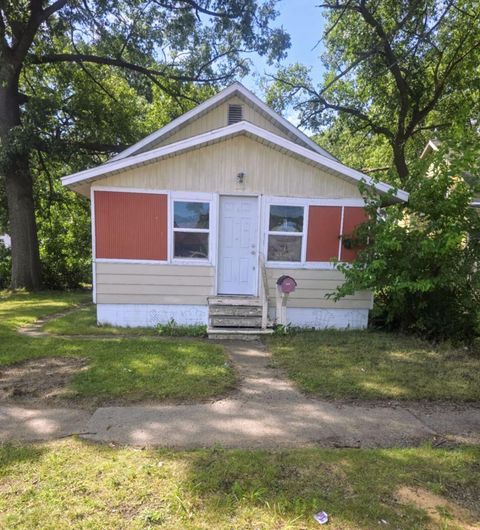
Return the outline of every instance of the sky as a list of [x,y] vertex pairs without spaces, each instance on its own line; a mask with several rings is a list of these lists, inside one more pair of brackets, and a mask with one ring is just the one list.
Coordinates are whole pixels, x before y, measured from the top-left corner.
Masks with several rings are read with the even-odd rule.
[[[276,7],[280,14],[274,22],[274,26],[282,26],[291,36],[291,47],[288,52],[288,57],[281,63],[285,65],[298,62],[311,67],[313,80],[320,81],[323,71],[319,57],[324,51],[323,45],[319,40],[322,34],[325,22],[321,15],[321,10],[314,6],[319,3],[315,0],[280,0]],[[251,57],[254,63],[251,74],[241,82],[261,97],[257,78],[266,74],[275,72],[275,66],[268,66],[262,57]]]

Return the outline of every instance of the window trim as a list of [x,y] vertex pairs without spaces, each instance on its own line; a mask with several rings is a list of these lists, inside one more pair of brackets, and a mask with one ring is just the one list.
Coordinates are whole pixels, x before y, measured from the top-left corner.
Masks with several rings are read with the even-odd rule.
[[[168,239],[169,243],[169,263],[176,265],[196,265],[201,266],[214,265],[216,257],[215,247],[216,219],[216,202],[214,194],[205,193],[171,192],[169,204],[169,227],[168,229],[169,235]],[[202,228],[174,228],[174,208],[175,202],[186,202],[207,203],[209,206],[209,225],[208,229]],[[174,256],[175,232],[194,233],[208,233],[208,258],[183,258]]]
[[[267,223],[266,230],[266,264],[268,265],[272,263],[277,264],[286,264],[287,267],[290,264],[301,264],[305,262],[306,252],[307,230],[308,224],[305,223],[308,222],[308,205],[306,202],[302,204],[288,204],[288,198],[284,201],[286,202],[273,200],[268,202],[266,210]],[[274,231],[270,230],[270,218],[272,206],[303,208],[303,224],[301,232]],[[270,260],[268,258],[269,240],[271,235],[297,237],[301,238],[300,260],[296,261]]]

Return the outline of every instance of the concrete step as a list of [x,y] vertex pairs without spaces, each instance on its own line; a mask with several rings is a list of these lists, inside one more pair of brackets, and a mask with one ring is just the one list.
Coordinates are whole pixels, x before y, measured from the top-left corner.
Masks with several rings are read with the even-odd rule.
[[209,297],[207,298],[209,306],[217,305],[232,306],[260,306],[262,305],[261,301],[259,297],[247,296],[216,296],[214,297]]
[[211,316],[210,319],[211,326],[217,328],[215,327],[248,328],[260,328],[262,323],[261,317],[235,316]]
[[248,341],[259,340],[263,336],[269,335],[273,333],[273,329],[249,328],[209,328],[207,330],[208,338],[212,340],[243,340]]
[[218,316],[230,316],[249,317],[262,316],[262,306],[256,306],[224,305],[209,305],[209,317]]

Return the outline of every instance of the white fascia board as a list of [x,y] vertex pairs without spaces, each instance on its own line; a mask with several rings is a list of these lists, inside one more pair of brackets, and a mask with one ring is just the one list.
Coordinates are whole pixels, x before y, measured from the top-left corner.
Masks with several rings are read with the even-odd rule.
[[[382,193],[388,194],[395,189],[391,186],[382,182],[376,182],[368,176],[337,161],[320,154],[314,153],[310,150],[249,123],[247,123],[246,129],[251,129],[253,134],[276,145],[283,147],[293,153],[317,163],[322,166],[332,170],[335,172],[356,182],[362,182]],[[396,190],[392,196],[403,202],[408,201],[409,194],[402,190]]]
[[273,110],[254,94],[239,83],[237,85],[238,90],[246,99],[251,101],[255,105],[259,107],[262,111],[268,115],[275,121],[280,124],[290,132],[304,142],[313,150],[333,160],[338,160],[325,149],[322,148],[296,127],[292,124],[289,121]]
[[438,151],[439,149],[438,144],[436,144],[433,140],[429,140],[422,152],[419,158],[422,159],[431,151]]
[[106,163],[109,163],[127,157],[134,154],[139,150],[169,133],[186,122],[212,107],[214,107],[222,102],[222,100],[227,98],[234,94],[238,89],[237,83],[235,83],[215,95],[192,109],[183,114],[165,126],[149,135],[113,157]]
[[125,169],[159,159],[166,156],[179,153],[183,151],[209,143],[214,141],[241,133],[246,122],[238,122],[238,123],[193,137],[139,154],[113,161],[113,160],[99,166],[70,175],[62,178],[62,185],[67,186],[83,181],[93,179],[97,177],[110,174]]
[[218,105],[233,95],[238,94],[258,108],[275,122],[290,132],[316,152],[320,153],[329,158],[336,160],[335,157],[322,148],[287,120],[273,110],[255,95],[240,83],[236,82],[199,105],[174,120],[162,128],[158,130],[111,158],[107,163],[125,158],[135,154],[141,149],[167,135],[176,129],[209,109]]
[[[381,193],[389,194],[394,188],[388,184],[374,181],[368,176],[327,157],[263,129],[248,122],[243,121],[231,125],[149,151],[123,159],[112,161],[97,167],[67,176],[62,179],[62,184],[66,186],[112,173],[138,165],[154,161],[164,157],[234,136],[245,133],[282,148],[298,156],[309,160],[325,168],[329,169],[336,174],[353,182],[364,182],[368,186],[372,187]],[[392,196],[400,201],[408,201],[408,193],[397,189]]]

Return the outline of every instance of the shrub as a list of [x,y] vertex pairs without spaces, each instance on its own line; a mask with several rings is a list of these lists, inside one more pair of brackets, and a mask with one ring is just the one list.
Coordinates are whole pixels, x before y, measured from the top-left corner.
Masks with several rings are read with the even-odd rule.
[[480,297],[480,275],[477,265],[480,261],[480,215],[470,204],[474,189],[463,176],[467,175],[465,163],[472,159],[464,154],[457,158],[444,149],[433,162],[425,177],[425,167],[412,177],[415,183],[412,187],[408,204],[392,206],[382,209],[379,199],[368,197],[369,221],[359,228],[355,236],[359,243],[359,254],[355,263],[337,265],[346,275],[346,283],[335,292],[336,300],[359,289],[373,289],[375,294],[374,322],[389,328],[417,334],[431,340],[451,339],[458,342],[471,342],[476,335]]

